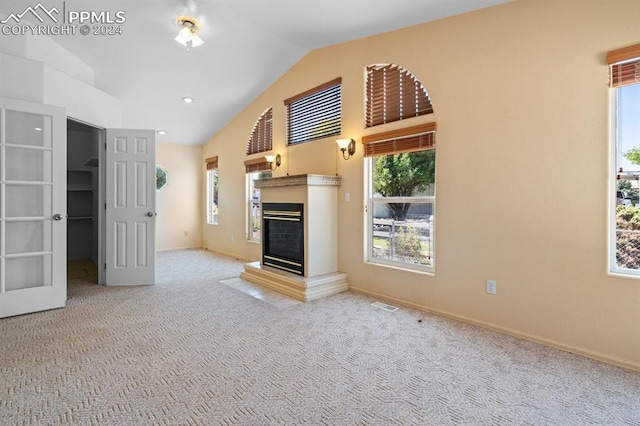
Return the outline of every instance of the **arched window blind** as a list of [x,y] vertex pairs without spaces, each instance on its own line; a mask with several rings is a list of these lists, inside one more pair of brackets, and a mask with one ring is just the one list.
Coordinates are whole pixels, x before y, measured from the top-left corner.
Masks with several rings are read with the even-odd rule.
[[273,129],[272,114],[273,116],[272,108],[270,108],[262,114],[255,124],[250,138],[248,144],[246,154],[248,155],[268,151],[272,149],[272,139]]
[[362,137],[362,142],[364,146],[365,157],[370,157],[395,154],[428,150],[436,148],[435,140],[437,126],[435,122],[406,128]]
[[287,144],[290,145],[341,134],[341,77],[297,95],[284,101],[286,109],[287,127]]
[[627,85],[640,83],[640,44],[635,45],[612,51],[607,53],[607,61],[611,68],[611,87],[618,87]]
[[365,127],[371,127],[382,124],[432,113],[433,108],[425,88],[415,76],[407,70],[397,65],[392,64],[368,66],[366,72],[366,95],[365,118]]

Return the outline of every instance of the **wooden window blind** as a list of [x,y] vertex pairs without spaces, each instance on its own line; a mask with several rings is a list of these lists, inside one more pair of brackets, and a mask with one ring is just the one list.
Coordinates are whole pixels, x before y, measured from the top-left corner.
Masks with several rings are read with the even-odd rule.
[[291,145],[341,134],[341,77],[309,90],[284,101],[286,109],[287,129],[287,144]]
[[246,160],[244,162],[246,173],[251,173],[270,170],[270,164],[263,158],[258,158]]
[[437,126],[435,122],[420,125],[402,129],[365,136],[361,139],[364,146],[365,157],[370,157],[420,151],[435,149],[436,143],[435,144]]
[[365,128],[371,127],[382,124],[432,113],[433,109],[430,99],[424,86],[414,75],[407,70],[397,65],[389,64],[385,65],[375,65],[367,67],[366,74]]
[[214,157],[209,157],[205,159],[206,169],[209,170],[217,169],[218,167],[218,156],[212,156]]
[[611,87],[618,87],[627,85],[640,83],[640,44],[630,46],[612,51],[607,53],[607,63],[609,64],[611,71],[611,77],[610,81]]
[[272,148],[273,120],[272,122],[273,109],[270,108],[262,114],[255,124],[250,137],[247,148],[246,153],[248,155],[271,150]]

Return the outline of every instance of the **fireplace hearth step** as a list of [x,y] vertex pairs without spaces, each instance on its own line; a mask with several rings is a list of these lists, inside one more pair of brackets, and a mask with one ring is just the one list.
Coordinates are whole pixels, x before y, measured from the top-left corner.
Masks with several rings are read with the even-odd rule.
[[244,269],[240,276],[243,279],[263,286],[294,298],[301,301],[309,301],[335,294],[348,290],[347,274],[340,272],[331,273],[312,277],[304,277],[262,265],[258,262],[252,262],[244,265]]

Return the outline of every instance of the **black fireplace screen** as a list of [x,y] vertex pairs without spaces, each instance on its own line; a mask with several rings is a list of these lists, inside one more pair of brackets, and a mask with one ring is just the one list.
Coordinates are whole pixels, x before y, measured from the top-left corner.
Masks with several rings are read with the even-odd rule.
[[263,251],[263,264],[300,275],[304,275],[304,238],[303,205],[298,203],[263,203],[262,207]]

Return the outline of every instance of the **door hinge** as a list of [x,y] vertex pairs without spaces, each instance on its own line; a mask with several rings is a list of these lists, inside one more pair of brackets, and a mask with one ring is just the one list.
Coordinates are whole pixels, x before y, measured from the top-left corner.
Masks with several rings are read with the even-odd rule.
[[107,144],[105,141],[104,148],[106,152],[107,149]]
[[107,264],[105,262],[104,264],[104,270],[108,269],[107,268]]
[[104,203],[104,209],[107,210],[107,203]]

